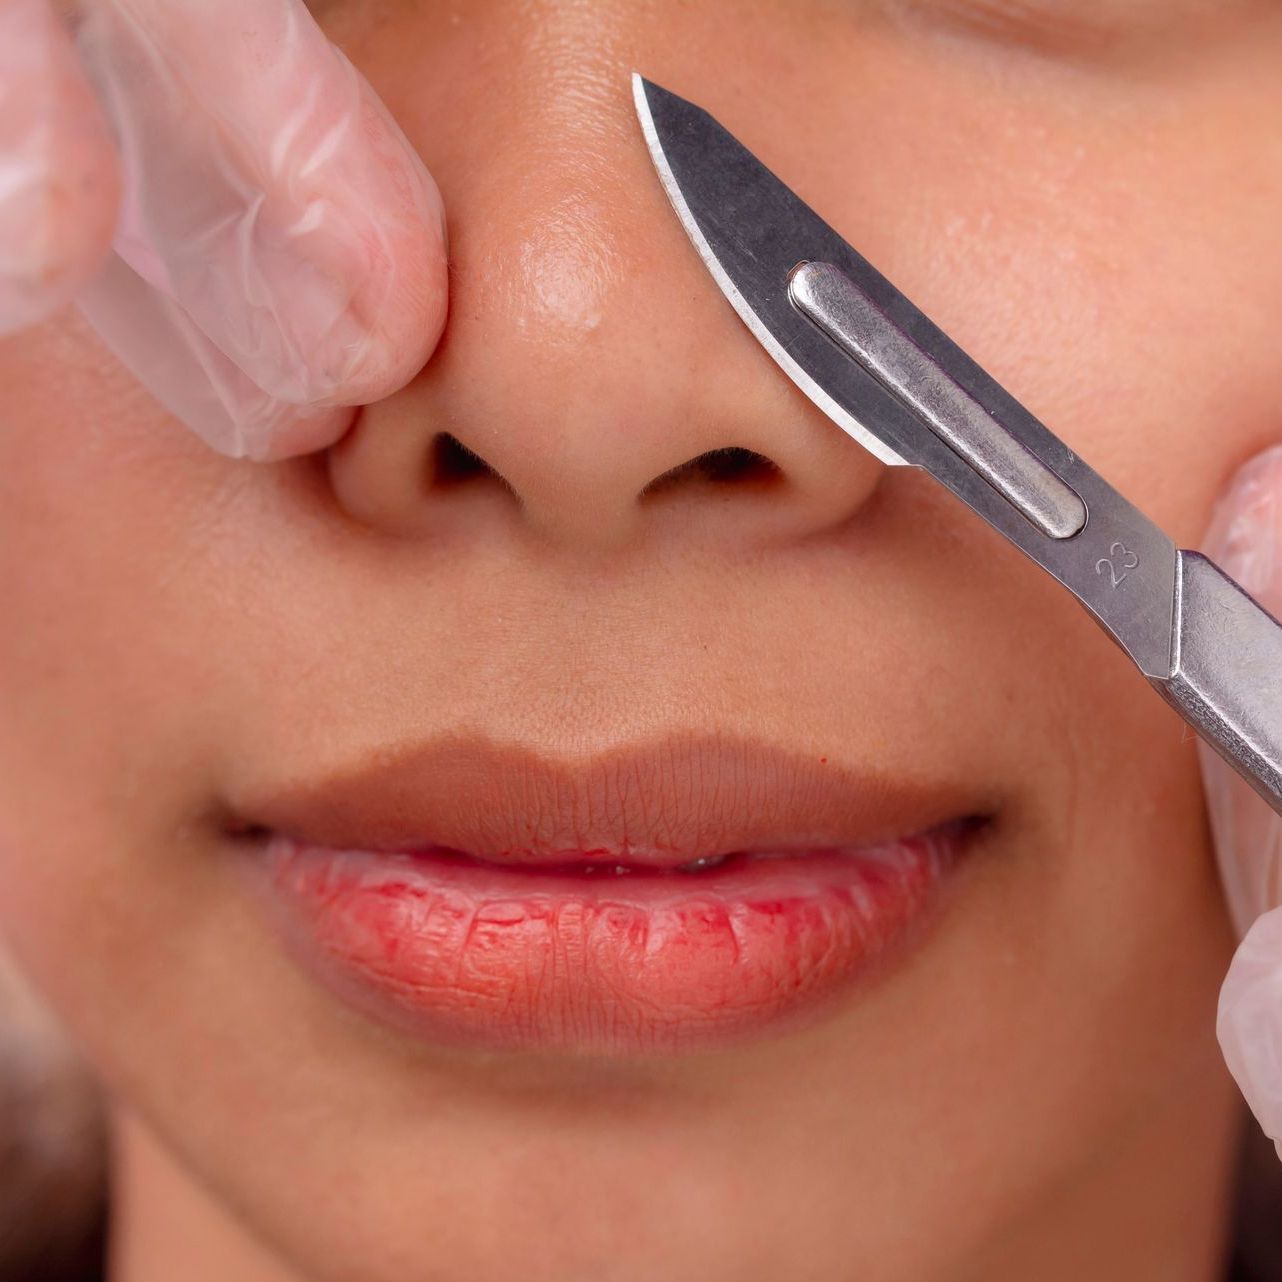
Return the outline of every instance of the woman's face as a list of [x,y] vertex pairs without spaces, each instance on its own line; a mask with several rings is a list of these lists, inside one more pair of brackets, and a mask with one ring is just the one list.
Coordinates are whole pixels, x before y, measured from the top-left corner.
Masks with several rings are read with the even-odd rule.
[[[1217,1187],[1235,1116],[1212,1036],[1214,997],[1230,948],[1203,829],[1193,740],[1074,601],[921,472],[881,467],[799,395],[744,330],[689,246],[650,166],[629,97],[633,68],[706,106],[1073,448],[1184,546],[1195,544],[1229,471],[1277,435],[1277,307],[1282,295],[1282,11],[1270,0],[920,0],[919,4],[333,0],[316,14],[383,95],[439,181],[451,222],[451,316],[440,351],[410,386],[366,412],[332,451],[267,466],[219,458],[157,409],[73,316],[0,347],[0,923],[18,955],[167,1164],[308,1278],[463,1279],[938,1279],[1109,1276],[1100,1261],[1149,1199],[1175,1217],[1175,1186]],[[374,894],[317,885],[304,928],[265,895],[264,814],[339,829],[352,815],[326,793],[353,772],[373,772],[366,823],[498,860],[530,851],[719,853],[753,831],[783,849],[901,838],[947,820],[975,820],[928,881],[874,921],[861,948],[786,917],[824,956],[750,934],[744,958],[710,959],[679,903],[650,919],[672,932],[656,973],[630,969],[607,925],[598,958],[581,920],[509,946],[495,915],[417,942],[422,993],[397,992],[396,936]],[[561,948],[504,1011],[511,976],[560,930]],[[725,446],[762,456],[751,466],[681,466]],[[463,970],[493,955],[500,983]],[[528,929],[534,889],[508,905]],[[1043,1258],[1061,1237],[1086,1253]],[[758,945],[782,968],[761,980]]]

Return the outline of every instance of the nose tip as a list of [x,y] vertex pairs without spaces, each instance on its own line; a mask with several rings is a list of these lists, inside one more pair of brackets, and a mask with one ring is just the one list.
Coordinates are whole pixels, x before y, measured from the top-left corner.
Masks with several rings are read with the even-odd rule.
[[452,225],[451,313],[437,354],[412,385],[363,413],[354,430],[330,452],[333,491],[350,515],[371,526],[411,535],[483,510],[552,545],[609,550],[658,532],[759,543],[801,538],[847,519],[869,495],[883,467],[804,398],[748,333],[698,259],[661,192],[632,111],[629,76],[618,76],[619,109],[607,130],[598,118],[582,148],[576,148],[561,116],[542,131],[535,108],[482,165],[437,172]]

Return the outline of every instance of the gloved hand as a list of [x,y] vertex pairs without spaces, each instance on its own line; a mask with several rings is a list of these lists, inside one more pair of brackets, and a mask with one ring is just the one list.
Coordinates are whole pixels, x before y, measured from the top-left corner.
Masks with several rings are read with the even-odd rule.
[[431,355],[444,322],[446,302],[445,224],[439,192],[423,164],[367,82],[325,37],[299,0],[80,0],[74,43],[45,0],[0,0],[0,334],[32,323],[74,298],[107,344],[160,401],[219,452],[267,460],[324,448],[344,433],[353,406],[379,399],[407,383]]
[[[1228,1065],[1265,1131],[1277,1144],[1282,1158],[1282,819],[1201,740],[1198,747],[1218,861],[1232,916],[1242,940],[1221,993],[1217,1031]],[[1218,506],[1203,550],[1276,616],[1282,617],[1282,445],[1256,455],[1240,470]]]

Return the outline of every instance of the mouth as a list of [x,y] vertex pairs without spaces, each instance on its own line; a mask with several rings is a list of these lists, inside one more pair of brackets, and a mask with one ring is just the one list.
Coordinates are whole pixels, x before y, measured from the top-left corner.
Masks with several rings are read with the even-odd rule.
[[351,1007],[429,1042],[494,1050],[540,1050],[603,1056],[667,1055],[740,1043],[815,1021],[859,985],[886,973],[934,916],[940,889],[973,846],[990,814],[947,788],[897,783],[856,774],[821,756],[786,753],[754,743],[701,740],[619,751],[582,761],[558,762],[479,739],[449,738],[375,757],[366,765],[235,804],[229,829],[268,920],[306,973]]

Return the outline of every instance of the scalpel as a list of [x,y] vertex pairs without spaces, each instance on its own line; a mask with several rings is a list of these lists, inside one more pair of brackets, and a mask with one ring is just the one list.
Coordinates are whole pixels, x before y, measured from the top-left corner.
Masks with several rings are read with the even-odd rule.
[[1282,814],[1282,625],[1203,554],[1177,549],[1171,539],[1069,449],[704,110],[636,75],[633,94],[645,139],[667,196],[712,277],[756,338],[798,387],[836,423],[885,464],[922,467],[1075,595],[1169,704]]

